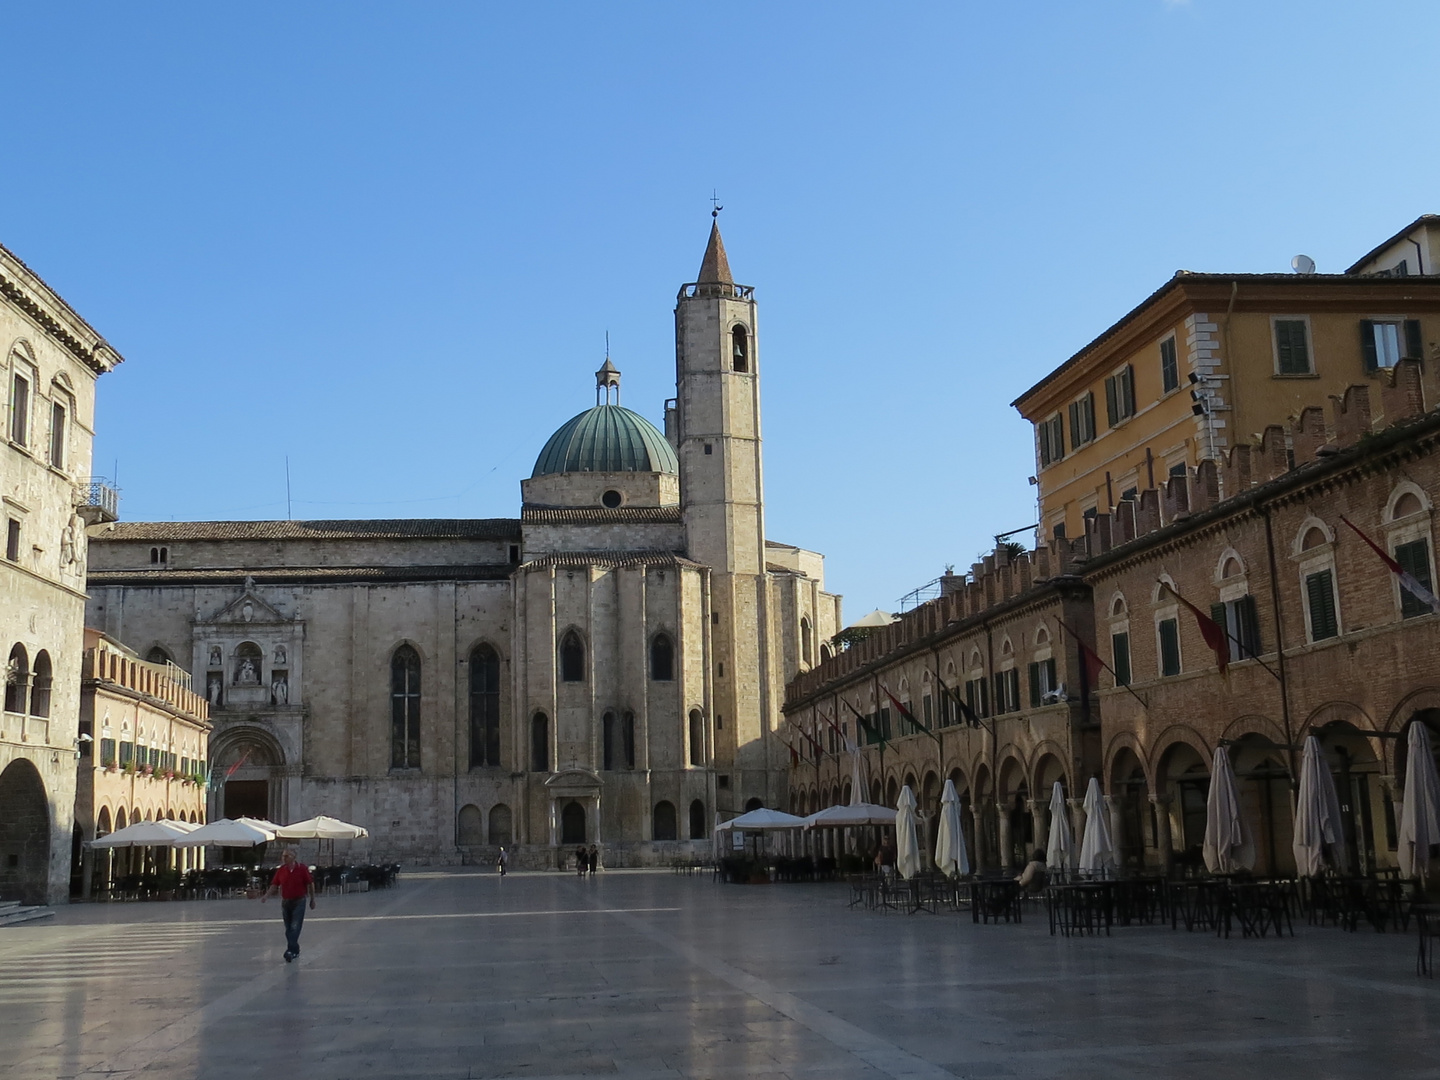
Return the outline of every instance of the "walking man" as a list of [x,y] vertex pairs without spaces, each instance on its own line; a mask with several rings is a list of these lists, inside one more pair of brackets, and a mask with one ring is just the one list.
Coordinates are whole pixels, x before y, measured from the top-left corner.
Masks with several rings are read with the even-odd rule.
[[509,855],[505,847],[501,845],[497,860],[497,867],[499,875],[503,877],[507,874]]
[[300,954],[299,939],[304,920],[306,900],[311,911],[315,908],[314,882],[307,866],[297,861],[296,849],[288,848],[283,853],[281,866],[277,869],[270,887],[261,898],[262,903],[278,892],[282,901],[282,911],[287,947],[283,957],[288,964]]

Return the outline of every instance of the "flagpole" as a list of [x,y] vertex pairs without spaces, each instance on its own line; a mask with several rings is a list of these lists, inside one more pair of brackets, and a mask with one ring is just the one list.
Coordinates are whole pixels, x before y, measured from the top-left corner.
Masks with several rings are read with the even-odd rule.
[[[1215,621],[1202,612],[1165,581],[1157,579],[1157,584],[1174,596],[1194,614],[1198,617],[1203,617],[1214,623]],[[1225,636],[1227,642],[1233,641],[1239,648],[1241,653],[1248,652],[1243,643],[1229,632],[1228,625],[1221,627],[1219,623],[1215,623]],[[1242,656],[1242,659],[1253,659],[1278,681],[1281,681],[1279,675],[1257,655]]]
[[[1089,649],[1090,653],[1094,656],[1104,669],[1108,671],[1115,677],[1116,685],[1121,686],[1135,698],[1148,713],[1148,703],[1127,683],[1121,683],[1118,675],[1095,649]],[[1071,628],[1064,621],[1057,618],[1057,622],[1061,628],[1071,636],[1083,650],[1088,648],[1084,643],[1083,638]],[[1083,666],[1085,661],[1082,653],[1081,662]],[[1098,692],[1098,686],[1093,689]]]

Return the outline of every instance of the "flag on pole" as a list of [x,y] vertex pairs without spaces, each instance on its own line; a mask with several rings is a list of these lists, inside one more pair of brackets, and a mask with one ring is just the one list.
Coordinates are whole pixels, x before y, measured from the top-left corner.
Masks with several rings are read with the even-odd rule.
[[227,781],[239,769],[245,764],[251,752],[248,748],[241,757],[227,769],[223,780]]
[[871,737],[870,741],[878,742],[882,750],[887,745],[887,741],[879,730],[875,727],[852,705],[846,699],[840,698],[856,717],[858,725]]
[[917,732],[925,733],[939,742],[939,737],[917,720],[906,706],[896,699],[885,684],[881,683],[881,689],[896,708],[902,718],[910,723]]
[[961,717],[969,727],[978,728],[983,726],[980,718],[966,701],[960,695],[958,691],[949,687],[936,672],[936,680],[943,694],[956,708]]
[[1399,580],[1401,586],[1419,601],[1429,606],[1432,612],[1440,611],[1440,600],[1392,557],[1366,534],[1342,515],[1339,519],[1354,531],[1376,554]]
[[1215,655],[1219,672],[1222,677],[1227,675],[1227,669],[1230,659],[1228,636],[1226,629],[1183,597],[1172,586],[1160,580],[1159,585],[1174,596],[1193,614],[1204,639]]

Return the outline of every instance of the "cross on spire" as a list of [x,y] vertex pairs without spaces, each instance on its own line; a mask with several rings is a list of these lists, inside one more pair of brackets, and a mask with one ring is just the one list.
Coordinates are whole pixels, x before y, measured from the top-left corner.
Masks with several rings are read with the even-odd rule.
[[712,202],[712,219],[718,219],[718,213],[725,208],[718,202],[718,194],[716,190],[712,188],[712,197],[710,201]]

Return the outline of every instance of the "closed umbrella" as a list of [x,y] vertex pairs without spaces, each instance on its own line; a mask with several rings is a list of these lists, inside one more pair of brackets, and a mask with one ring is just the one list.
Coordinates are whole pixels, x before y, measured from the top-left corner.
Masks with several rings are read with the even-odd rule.
[[222,818],[199,827],[173,844],[177,847],[199,847],[209,845],[225,847],[254,847],[274,839],[274,831],[261,828],[247,821]]
[[970,871],[960,815],[959,799],[952,780],[947,779],[943,790],[938,824],[935,859],[936,865],[947,877],[968,876]]
[[1071,863],[1074,851],[1073,836],[1069,826],[1066,800],[1061,782],[1057,780],[1054,784],[1049,808],[1051,817],[1046,859],[1047,868],[1056,869],[1065,869]]
[[283,839],[355,839],[369,836],[368,831],[363,827],[322,815],[276,829],[276,837]]
[[199,826],[177,821],[160,819],[153,821],[143,821],[111,833],[90,843],[91,848],[107,848],[173,846]]
[[1255,853],[1249,829],[1240,811],[1238,785],[1225,746],[1217,746],[1213,758],[1207,805],[1206,826],[1203,847],[1204,862],[1212,874],[1229,874],[1253,868]]
[[1407,739],[1408,757],[1398,833],[1399,845],[1398,854],[1402,874],[1408,877],[1427,874],[1432,846],[1440,842],[1440,779],[1437,774],[1428,733],[1423,723],[1412,721]]
[[1327,865],[1327,847],[1331,865],[1339,866],[1343,839],[1340,806],[1332,775],[1324,760],[1318,739],[1311,734],[1304,744],[1292,846],[1298,875],[1310,877],[1321,875]]
[[1086,818],[1078,865],[1080,870],[1092,875],[1100,876],[1113,867],[1115,862],[1113,843],[1106,810],[1097,777],[1090,778],[1083,806]]
[[920,869],[920,855],[917,831],[916,814],[916,799],[908,784],[903,787],[899,796],[895,819],[897,834],[897,868],[902,877],[908,880],[916,876]]

